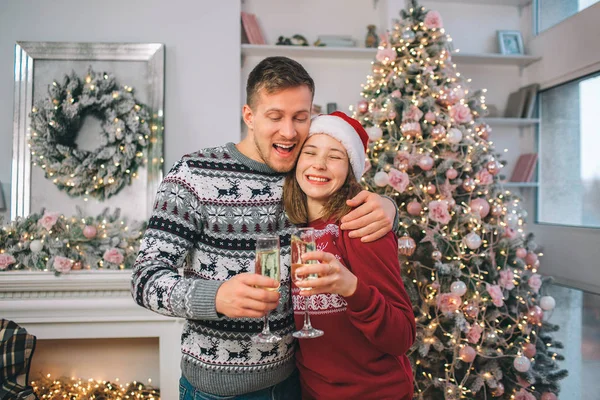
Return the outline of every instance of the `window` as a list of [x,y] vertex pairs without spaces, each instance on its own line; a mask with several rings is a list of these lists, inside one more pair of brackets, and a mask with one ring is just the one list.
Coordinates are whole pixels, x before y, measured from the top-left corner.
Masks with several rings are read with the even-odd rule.
[[547,29],[548,29],[564,20],[588,7],[596,3],[600,0],[537,0],[536,5],[536,20],[537,34]]
[[592,75],[545,90],[539,95],[541,124],[540,133],[540,165],[537,222],[544,223],[586,227],[600,227],[600,124],[598,120],[598,110],[600,110],[600,72]]

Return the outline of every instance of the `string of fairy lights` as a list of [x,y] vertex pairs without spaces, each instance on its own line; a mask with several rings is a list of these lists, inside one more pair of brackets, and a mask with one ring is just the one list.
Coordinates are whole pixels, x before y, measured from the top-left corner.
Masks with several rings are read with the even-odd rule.
[[[401,214],[399,248],[404,258],[404,274],[412,279],[422,300],[422,306],[416,318],[420,343],[412,351],[419,351],[419,345],[449,351],[444,364],[444,376],[438,376],[417,357],[416,364],[425,381],[415,380],[416,391],[421,395],[441,384],[446,398],[470,398],[488,384],[492,398],[503,396],[505,391],[502,381],[514,383],[510,398],[536,390],[535,386],[514,381],[513,375],[498,376],[496,360],[511,359],[514,369],[526,374],[535,360],[538,331],[545,312],[553,309],[555,300],[548,296],[538,298],[537,275],[540,254],[526,249],[525,215],[520,199],[497,184],[502,165],[494,150],[494,143],[488,140],[492,129],[479,119],[486,114],[485,90],[473,93],[464,82],[468,83],[457,70],[446,44],[452,41],[442,28],[427,26],[418,15],[426,10],[410,8],[404,24],[397,22],[389,36],[380,45],[376,59],[361,93],[363,100],[349,110],[366,128],[371,140],[368,155],[372,168],[361,179],[365,188],[396,198]],[[416,251],[415,228],[431,246],[430,263],[408,258]],[[463,319],[469,328],[466,334],[447,322],[452,314]],[[499,294],[490,279],[492,270],[506,277]],[[476,357],[494,362],[478,370],[475,361]],[[512,296],[516,299],[518,310],[510,310],[505,302]],[[555,394],[545,391],[543,399],[551,400]],[[399,119],[397,103],[402,104],[403,116]],[[454,271],[443,271],[445,265],[455,266]],[[491,349],[484,345],[491,341],[496,344]],[[552,360],[556,360],[557,354],[551,353]]]
[[123,384],[119,383],[118,377],[114,383],[106,380],[85,379],[72,377],[53,378],[50,374],[46,374],[37,379],[30,382],[31,386],[38,397],[45,400],[61,400],[65,399],[74,400],[115,400],[138,399],[160,399],[160,389],[152,387],[152,380],[149,378],[147,384],[135,381]]

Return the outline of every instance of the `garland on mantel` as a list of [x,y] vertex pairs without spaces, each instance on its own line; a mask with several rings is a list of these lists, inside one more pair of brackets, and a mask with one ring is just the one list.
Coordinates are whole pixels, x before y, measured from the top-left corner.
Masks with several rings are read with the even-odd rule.
[[20,217],[0,229],[0,271],[27,270],[53,271],[57,275],[73,270],[90,269],[127,269],[132,267],[138,252],[141,237],[146,227],[146,222],[133,222],[128,224],[126,219],[121,219],[119,208],[110,214],[108,207],[100,215],[93,217],[85,217],[78,207],[76,216],[70,217],[47,211],[32,214],[24,218]]
[[127,399],[151,399],[160,400],[160,390],[151,386],[150,383],[146,385],[136,381],[119,385],[118,378],[115,383],[109,381],[85,380],[78,378],[52,378],[50,373],[40,378],[31,382],[33,388],[35,393],[40,399],[51,400],[78,399],[118,400]]

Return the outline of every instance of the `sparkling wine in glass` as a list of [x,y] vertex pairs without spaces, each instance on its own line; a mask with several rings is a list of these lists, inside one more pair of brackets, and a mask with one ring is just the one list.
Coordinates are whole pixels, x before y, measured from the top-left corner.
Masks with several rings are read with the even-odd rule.
[[[278,236],[267,236],[257,238],[256,245],[255,273],[272,278],[278,282],[280,281],[280,245]],[[264,324],[262,332],[252,337],[252,341],[256,343],[274,343],[280,341],[281,337],[270,332],[268,320],[269,312],[264,317]],[[275,291],[279,288],[265,288],[269,290]]]
[[[291,276],[295,283],[319,278],[317,274],[299,275],[295,271],[303,264],[311,264],[316,262],[313,259],[306,262],[302,262],[302,255],[316,250],[315,233],[313,228],[299,228],[292,234],[291,245],[291,253],[292,261]],[[304,323],[302,329],[293,333],[293,336],[297,338],[314,338],[322,336],[324,332],[312,327],[309,314],[309,309],[308,305],[310,301],[310,295],[305,298]],[[299,290],[308,290],[311,288],[303,288]]]

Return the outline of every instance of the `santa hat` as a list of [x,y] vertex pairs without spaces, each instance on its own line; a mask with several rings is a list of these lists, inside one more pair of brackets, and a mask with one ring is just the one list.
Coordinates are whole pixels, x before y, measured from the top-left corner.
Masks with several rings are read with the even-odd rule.
[[338,140],[346,149],[349,159],[351,165],[357,180],[360,181],[365,168],[365,163],[366,151],[368,140],[368,135],[365,130],[359,122],[342,112],[337,111],[327,115],[319,115],[312,120],[309,132],[309,137],[315,134],[326,134]]

